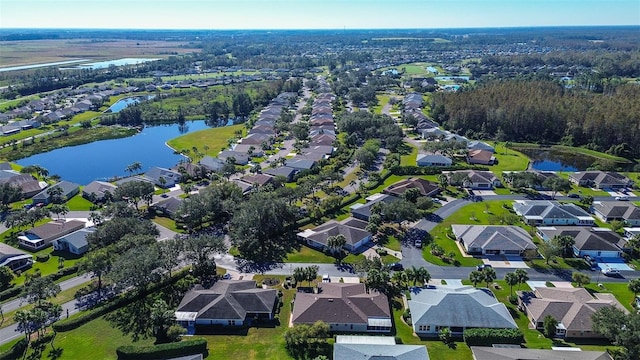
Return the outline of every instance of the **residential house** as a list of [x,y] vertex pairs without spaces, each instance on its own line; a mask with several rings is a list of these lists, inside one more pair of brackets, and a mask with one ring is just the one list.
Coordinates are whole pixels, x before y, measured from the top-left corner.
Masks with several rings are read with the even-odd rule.
[[418,166],[435,167],[448,167],[452,166],[453,162],[449,157],[439,154],[418,154],[416,160]]
[[235,159],[235,164],[238,165],[247,165],[249,161],[249,156],[245,153],[227,150],[223,150],[225,151],[221,151],[218,155],[217,158],[225,162],[227,162],[229,158],[231,158]]
[[494,147],[486,143],[481,141],[474,140],[472,141],[468,141],[467,144],[467,149],[471,151],[476,150],[480,150],[487,151],[493,154],[495,151]]
[[375,194],[366,198],[367,202],[364,204],[355,204],[350,207],[352,216],[356,218],[364,221],[368,221],[371,214],[371,209],[375,204],[380,202],[387,203],[398,200],[399,198],[391,195],[383,194]]
[[398,345],[393,337],[373,336],[352,336],[338,335],[334,346],[333,355],[333,359],[348,360],[429,360],[429,356],[425,345]]
[[239,180],[241,180],[246,183],[259,187],[273,182],[274,177],[266,174],[251,174],[249,175],[244,176]]
[[170,188],[176,185],[182,180],[182,176],[179,172],[171,170],[166,168],[158,167],[153,167],[143,175],[143,179],[144,178],[156,185],[163,188]]
[[291,319],[291,325],[306,324],[310,325],[318,321],[322,321],[328,324],[331,332],[370,333],[389,333],[392,328],[392,315],[387,296],[374,290],[367,291],[364,283],[320,283],[317,293],[296,293]]
[[635,236],[640,236],[640,227],[625,227],[623,228],[624,232],[624,236],[626,239],[630,239],[634,237]]
[[0,170],[13,170],[10,163],[8,162],[0,162]]
[[631,226],[640,226],[640,208],[629,202],[609,201],[595,201],[592,206],[593,212],[596,217],[605,222],[620,221]]
[[355,253],[364,245],[368,243],[371,239],[372,234],[366,230],[368,223],[364,221],[352,218],[348,218],[339,222],[335,220],[331,220],[313,229],[307,229],[297,234],[300,240],[306,244],[314,248],[323,249],[328,246],[328,237],[335,236],[340,234],[345,237],[346,243],[343,248],[350,252]]
[[403,193],[409,189],[418,189],[421,196],[434,196],[440,192],[440,187],[436,184],[420,178],[407,178],[399,181],[389,186],[383,190],[383,193],[400,197]]
[[556,173],[551,171],[543,171],[530,169],[523,171],[507,171],[503,172],[503,178],[506,184],[507,182],[512,187],[521,187],[532,188],[538,190],[550,190],[541,185],[549,178],[555,178],[559,176]]
[[108,182],[100,181],[94,181],[86,185],[82,190],[82,196],[90,201],[95,202],[101,202],[111,198],[117,188],[118,187]]
[[627,313],[628,312],[611,293],[596,293],[592,294],[584,288],[544,287],[537,287],[533,290],[518,292],[520,309],[525,311],[533,327],[541,330],[545,328],[543,324],[545,316],[551,316],[559,322],[556,328],[556,337],[577,338],[599,338],[603,337],[592,330],[593,325],[592,316],[601,308],[613,306]]
[[155,203],[151,205],[155,210],[159,211],[164,214],[170,218],[174,219],[177,211],[178,211],[184,199],[177,197],[172,197],[170,196]]
[[626,250],[626,240],[612,230],[607,228],[599,228],[572,226],[543,226],[537,228],[537,233],[543,240],[548,241],[557,236],[571,236],[575,241],[573,248],[574,255],[580,257],[587,255],[593,258],[617,258],[621,257],[624,250]]
[[580,186],[591,187],[599,189],[621,189],[633,186],[633,181],[625,176],[615,172],[591,171],[585,171],[581,172],[576,172],[569,175],[569,180],[574,183]]
[[436,286],[418,289],[416,293],[412,294],[408,302],[411,313],[414,332],[419,336],[424,337],[438,336],[441,329],[449,328],[453,335],[460,336],[465,329],[480,328],[516,329],[517,325],[511,316],[507,307],[496,299],[490,290],[482,288],[475,288],[471,286],[439,285]]
[[316,145],[320,145],[331,146],[335,141],[335,134],[331,135],[323,133],[319,133],[316,135],[311,137],[310,144],[310,146]]
[[33,228],[24,232],[22,235],[18,236],[19,245],[32,251],[36,251],[49,246],[52,241],[66,235],[84,228],[85,226],[85,222],[80,220],[71,220],[67,221],[63,220],[55,220],[50,222]]
[[537,226],[562,225],[581,225],[592,226],[595,220],[588,213],[578,206],[572,203],[560,203],[555,201],[543,200],[527,200],[525,201],[516,201],[513,206],[514,211],[519,215],[523,217],[526,223]]
[[536,250],[536,247],[532,240],[531,236],[523,229],[517,226],[479,225],[452,225],[452,231],[458,241],[465,246],[466,252],[470,254],[493,255],[522,255],[525,250]]
[[297,171],[311,170],[312,169],[316,166],[316,161],[307,159],[300,159],[294,158],[286,161],[286,166],[293,169]]
[[49,185],[46,182],[35,179],[32,175],[28,174],[17,174],[14,176],[0,179],[0,184],[8,183],[21,189],[22,197],[26,199],[31,197],[39,193]]
[[186,328],[189,334],[194,334],[197,326],[214,326],[231,327],[250,326],[257,320],[273,320],[278,300],[276,289],[265,289],[256,287],[256,282],[252,280],[219,280],[209,289],[197,287],[187,292],[178,306],[175,315],[178,323]]
[[251,145],[253,145],[260,148],[263,143],[267,143],[270,144],[273,139],[273,136],[267,135],[266,134],[254,133],[255,134],[250,134],[244,138],[240,140],[240,144]]
[[492,152],[485,150],[469,150],[466,157],[467,161],[469,164],[492,165],[496,163],[496,158],[494,157]]
[[20,270],[27,267],[31,266],[33,263],[33,255],[27,253],[4,243],[0,243],[0,266],[5,266],[14,271]]
[[266,174],[276,177],[274,176],[282,176],[286,178],[288,183],[289,182],[293,181],[294,177],[297,172],[297,170],[287,166],[281,166],[279,167],[273,168],[269,168],[262,171],[265,175]]
[[252,184],[239,179],[232,179],[234,180],[230,180],[234,183],[241,189],[243,195],[245,195],[251,192],[254,188],[254,186]]
[[88,235],[96,231],[96,229],[91,227],[92,228],[84,228],[74,232],[52,241],[51,243],[54,249],[58,251],[67,251],[73,254],[77,255],[81,255],[88,251],[89,245],[87,238]]
[[261,147],[257,147],[253,145],[235,144],[233,147],[233,151],[239,153],[240,153],[250,158],[253,157],[260,157],[264,156],[264,152]]
[[421,134],[423,139],[425,139],[430,140],[443,138],[451,134],[449,131],[440,129],[441,128],[434,127],[433,128],[429,128],[424,130],[422,130]]
[[78,194],[80,191],[79,185],[68,181],[63,180],[33,196],[32,201],[33,205],[41,204],[45,205],[49,204],[52,200],[52,194],[57,190],[51,190],[53,189],[60,188],[62,191],[60,197],[67,200]]
[[502,185],[500,181],[492,172],[488,171],[464,170],[460,170],[446,173],[451,183],[452,174],[462,174],[467,175],[463,182],[463,187],[473,189],[484,190],[488,190],[492,189],[496,187],[501,187]]
[[605,351],[579,351],[580,349],[572,347],[562,348],[564,347],[557,347],[552,350],[544,349],[530,349],[518,347],[485,347],[471,346],[473,360],[613,360],[611,356]]
[[199,164],[203,166],[210,171],[221,171],[225,164],[225,161],[218,158],[213,157],[209,156],[204,156],[199,162]]

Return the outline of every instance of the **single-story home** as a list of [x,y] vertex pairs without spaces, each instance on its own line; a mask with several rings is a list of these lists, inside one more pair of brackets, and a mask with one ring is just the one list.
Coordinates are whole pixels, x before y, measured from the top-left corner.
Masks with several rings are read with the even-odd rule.
[[196,326],[220,326],[227,327],[250,326],[255,319],[268,320],[273,320],[278,300],[276,289],[269,289],[257,288],[255,280],[219,280],[209,289],[197,287],[187,292],[178,306],[175,315],[178,323],[187,329],[187,333],[193,335],[196,330]]
[[307,159],[298,159],[294,158],[286,161],[286,166],[295,170],[300,171],[309,170],[313,169],[316,165],[316,161]]
[[594,215],[604,222],[619,221],[631,226],[640,226],[640,209],[631,202],[607,201],[597,201],[593,203],[592,207]]
[[429,360],[429,356],[425,345],[408,345],[396,344],[395,339],[390,336],[368,336],[346,335],[337,335],[333,353],[333,359],[346,360]]
[[480,150],[487,151],[491,153],[494,153],[495,151],[494,147],[484,142],[476,140],[472,140],[467,142],[467,149],[471,151],[476,150]]
[[235,160],[235,164],[238,165],[247,165],[249,161],[249,156],[245,153],[228,150],[223,150],[225,151],[221,151],[218,155],[217,158],[225,162],[230,158],[236,159]]
[[98,202],[103,201],[107,199],[112,196],[117,188],[118,187],[108,182],[100,181],[94,181],[86,185],[82,190],[82,196],[87,199],[93,202]]
[[364,204],[355,204],[350,207],[351,211],[353,217],[364,221],[368,221],[371,214],[371,210],[374,205],[380,202],[387,203],[395,201],[399,199],[398,197],[391,195],[377,193],[379,194],[374,194],[366,198],[367,202]]
[[536,248],[531,236],[523,229],[517,226],[479,225],[452,225],[452,231],[458,241],[463,244],[468,254],[497,255],[520,255],[527,250],[535,250]]
[[266,174],[252,174],[244,176],[239,180],[241,180],[246,183],[256,186],[263,186],[265,185],[273,182],[274,177],[270,175]]
[[233,151],[239,153],[244,154],[249,157],[262,157],[264,154],[264,152],[260,146],[250,145],[241,144],[237,144],[233,146]]
[[581,257],[588,255],[593,258],[614,258],[621,257],[626,245],[627,241],[611,229],[605,228],[570,226],[543,226],[537,228],[537,233],[543,240],[548,241],[557,236],[569,236],[575,239],[575,243],[573,249],[575,256]]
[[537,329],[543,329],[544,318],[549,315],[558,321],[556,332],[556,337],[577,338],[600,338],[603,337],[593,331],[592,315],[598,310],[604,307],[613,306],[627,313],[628,312],[611,293],[594,293],[593,295],[583,288],[543,287],[537,287],[530,291],[518,292],[520,310],[525,311],[533,327]]
[[447,167],[452,166],[453,162],[449,157],[439,154],[418,154],[416,160],[417,166],[434,167]]
[[553,360],[613,360],[611,356],[605,351],[576,351],[580,349],[572,347],[563,348],[558,346],[552,350],[544,349],[530,349],[518,347],[488,347],[471,346],[472,355],[474,360],[522,360],[526,359]]
[[51,194],[54,190],[51,189],[59,188],[62,190],[61,197],[68,200],[79,193],[80,189],[79,185],[68,181],[61,181],[56,184],[44,190],[33,196],[32,201],[33,205],[42,204],[46,205],[51,202],[52,198]]
[[634,237],[635,236],[640,236],[640,227],[625,227],[623,228],[624,232],[624,236],[626,239],[630,239]]
[[210,171],[221,171],[224,165],[225,165],[225,161],[218,158],[213,157],[209,156],[204,156],[199,162],[199,164],[203,166]]
[[16,271],[27,267],[33,264],[33,255],[27,253],[4,243],[0,243],[0,266],[5,266],[14,271]]
[[475,150],[469,150],[466,157],[468,164],[492,165],[496,163],[496,159],[492,152],[485,150],[481,150],[477,149]]
[[18,174],[12,177],[4,178],[0,179],[0,184],[4,183],[8,183],[12,185],[20,188],[22,193],[23,198],[29,198],[39,193],[49,185],[46,182],[35,179],[32,175],[28,174]]
[[282,166],[274,168],[269,168],[262,171],[264,173],[275,177],[276,176],[282,176],[286,178],[287,182],[291,182],[297,172],[297,170],[287,166]]
[[592,226],[595,221],[590,214],[578,206],[572,203],[560,203],[556,201],[542,200],[527,200],[523,201],[516,201],[513,206],[514,211],[519,215],[523,217],[526,223],[537,226],[572,225],[579,225]]
[[367,222],[352,218],[348,218],[339,222],[335,220],[331,220],[313,229],[307,229],[297,234],[298,238],[306,244],[314,248],[323,249],[327,247],[327,242],[329,237],[341,234],[345,237],[346,243],[343,247],[348,251],[354,253],[365,244],[371,240],[372,234],[365,230],[368,224]]
[[73,254],[77,255],[81,255],[88,251],[89,245],[87,240],[87,236],[97,230],[94,228],[84,228],[77,231],[71,233],[55,240],[51,242],[54,249],[60,251],[67,251]]
[[183,202],[183,199],[178,197],[172,197],[170,196],[155,203],[151,205],[153,209],[161,212],[167,216],[173,219],[176,213],[179,209]]
[[320,283],[317,293],[297,293],[294,302],[291,318],[291,325],[306,324],[310,325],[318,321],[322,321],[328,324],[331,332],[370,333],[389,333],[392,328],[392,315],[387,296],[374,290],[367,291],[364,283]]
[[437,336],[442,329],[449,328],[453,335],[460,336],[465,329],[474,328],[516,329],[517,325],[511,316],[507,307],[496,299],[490,290],[483,288],[475,288],[471,286],[442,285],[419,289],[411,295],[411,300],[408,301],[414,331],[418,336],[430,337]]
[[633,181],[627,177],[616,172],[592,171],[583,171],[581,172],[576,172],[569,175],[569,180],[574,183],[580,186],[590,187],[594,187],[598,189],[620,189],[633,186]]
[[160,187],[166,188],[170,188],[174,186],[179,183],[182,179],[182,174],[176,171],[171,170],[166,168],[157,167],[153,167],[142,176],[147,179],[147,180]]
[[488,171],[466,170],[460,170],[458,171],[446,172],[450,182],[453,174],[462,174],[467,175],[463,182],[463,187],[473,189],[484,190],[488,190],[492,189],[496,187],[501,187],[502,185],[500,181],[492,172]]
[[421,178],[407,178],[399,181],[389,186],[383,190],[383,193],[396,196],[400,196],[409,189],[418,189],[421,196],[433,196],[439,193],[441,189],[440,189],[439,185],[423,179]]
[[19,245],[32,251],[36,251],[49,246],[52,241],[66,235],[84,228],[86,224],[84,221],[78,220],[71,220],[67,221],[63,220],[55,220],[50,222],[33,228],[24,232],[22,235],[18,236]]

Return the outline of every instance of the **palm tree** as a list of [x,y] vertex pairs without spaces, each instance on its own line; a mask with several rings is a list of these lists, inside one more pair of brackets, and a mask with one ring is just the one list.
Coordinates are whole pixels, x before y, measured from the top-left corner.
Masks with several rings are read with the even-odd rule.
[[478,283],[484,281],[484,277],[482,273],[478,271],[472,271],[469,276],[469,279],[472,283],[474,287],[476,287]]
[[306,279],[306,275],[303,267],[296,267],[293,271],[293,277],[296,284],[305,280]]
[[412,268],[408,268],[404,271],[405,275],[406,273],[407,281],[412,281],[413,285],[414,286],[415,286],[417,281],[416,274],[416,270],[415,266],[410,267]]
[[421,266],[415,270],[416,275],[415,276],[416,279],[424,284],[426,284],[431,280],[431,276],[428,270],[425,268]]
[[520,289],[520,285],[526,283],[529,279],[528,274],[526,270],[521,268],[519,268],[515,270],[515,273],[518,278],[518,290]]
[[329,236],[327,240],[327,247],[334,253],[338,252],[342,247],[346,245],[346,237],[342,234],[337,234],[339,235]]
[[505,274],[505,278],[504,279],[506,283],[510,286],[510,295],[513,296],[513,286],[519,283],[519,279],[517,274],[514,272],[509,272]]
[[396,271],[392,276],[392,281],[396,286],[397,288],[401,289],[405,289],[407,284],[409,280],[406,272],[404,271]]
[[497,275],[494,269],[492,268],[485,268],[482,272],[482,274],[486,283],[486,287],[488,288],[489,287],[489,283],[494,281],[497,277]]
[[439,174],[437,177],[437,179],[439,183],[441,188],[446,188],[446,187],[448,184],[448,177],[444,174]]
[[562,249],[562,257],[565,258],[567,257],[567,254],[570,254],[575,243],[575,239],[572,237],[568,235],[564,235],[560,236],[556,236],[551,240],[558,245],[558,247]]

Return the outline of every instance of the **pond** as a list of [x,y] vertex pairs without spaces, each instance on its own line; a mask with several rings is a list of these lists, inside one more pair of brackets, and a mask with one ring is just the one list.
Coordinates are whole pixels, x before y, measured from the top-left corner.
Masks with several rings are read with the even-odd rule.
[[592,166],[596,159],[590,156],[576,153],[547,149],[523,149],[517,149],[526,155],[531,159],[531,163],[530,167],[535,170],[546,171],[563,171],[568,172],[583,171]]
[[38,64],[25,65],[0,68],[0,72],[23,70],[38,68],[45,67],[60,65],[66,65],[81,62],[88,61],[85,59],[79,59],[77,60],[72,60],[53,62]]
[[176,153],[164,143],[169,140],[186,133],[209,128],[204,120],[186,122],[182,125],[175,124],[152,126],[147,126],[139,133],[130,137],[106,140],[70,147],[61,148],[45,153],[38,154],[16,161],[17,164],[24,166],[37,164],[47,169],[50,174],[57,174],[63,179],[83,185],[95,180],[107,180],[115,176],[123,176],[128,175],[125,170],[127,166],[135,162],[141,162],[144,172],[154,166],[171,168],[184,158]]
[[122,58],[124,59],[119,59],[104,61],[85,64],[79,65],[74,68],[81,69],[100,69],[107,68],[112,65],[116,66],[133,65],[151,61],[155,61],[160,59],[146,58]]
[[124,98],[119,100],[110,107],[109,108],[106,112],[109,113],[116,113],[133,104],[136,104],[142,101],[151,99],[156,96],[152,95],[148,95],[150,96],[141,96]]

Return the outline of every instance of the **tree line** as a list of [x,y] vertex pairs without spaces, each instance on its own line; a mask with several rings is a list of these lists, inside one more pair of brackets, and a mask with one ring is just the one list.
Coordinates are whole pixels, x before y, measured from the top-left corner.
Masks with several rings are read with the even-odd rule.
[[640,128],[637,123],[640,116],[640,88],[632,85],[619,85],[611,95],[580,92],[568,89],[549,81],[526,81],[506,80],[483,84],[458,93],[440,93],[432,95],[432,113],[435,119],[446,128],[456,131],[472,138],[493,139],[500,141],[547,143],[559,143],[570,146],[583,146],[593,150],[607,152],[614,155],[632,159],[640,156]]

